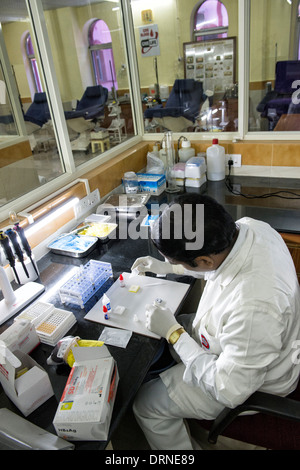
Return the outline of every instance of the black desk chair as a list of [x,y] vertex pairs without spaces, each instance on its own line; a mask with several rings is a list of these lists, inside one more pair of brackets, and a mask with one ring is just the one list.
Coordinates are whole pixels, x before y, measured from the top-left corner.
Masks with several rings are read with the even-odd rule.
[[[220,435],[251,444],[273,450],[300,450],[300,383],[296,390],[287,397],[281,397],[261,392],[256,392],[241,405],[233,409],[225,408],[214,421],[194,420],[195,423],[205,429],[209,430],[208,441],[215,445]],[[242,412],[257,411],[257,414],[239,416]]]
[[292,112],[289,105],[293,104],[292,100],[293,94],[296,90],[293,86],[294,82],[299,79],[300,69],[300,60],[291,60],[289,61],[280,61],[276,63],[275,76],[275,83],[274,90],[269,91],[258,105],[256,110],[261,113],[261,117],[267,118],[269,123],[269,129],[270,131],[274,130],[281,116],[290,113],[290,112],[299,113],[299,107],[294,108]]

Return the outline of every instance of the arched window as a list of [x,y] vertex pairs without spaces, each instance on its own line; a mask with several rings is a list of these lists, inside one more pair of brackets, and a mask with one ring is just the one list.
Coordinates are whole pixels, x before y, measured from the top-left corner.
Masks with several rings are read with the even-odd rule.
[[26,53],[32,76],[34,82],[35,92],[43,92],[43,90],[39,73],[37,62],[36,60],[34,51],[31,38],[30,33],[28,33],[25,38],[25,47]]
[[107,25],[103,20],[95,20],[90,26],[88,32],[88,39],[96,84],[99,84],[105,87],[109,90],[118,89],[116,78],[116,73],[113,55],[111,34]]
[[196,11],[194,18],[194,41],[207,40],[227,37],[228,25],[228,16],[227,9],[221,1],[217,0],[205,0]]

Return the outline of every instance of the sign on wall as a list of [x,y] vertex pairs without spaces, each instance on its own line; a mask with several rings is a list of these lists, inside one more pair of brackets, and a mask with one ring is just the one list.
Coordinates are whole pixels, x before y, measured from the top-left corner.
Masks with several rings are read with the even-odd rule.
[[207,40],[184,44],[185,78],[190,78],[203,83],[203,90],[211,90],[215,92],[224,92],[226,88],[230,88],[235,82],[235,62],[236,58],[235,51],[235,37],[218,39]]
[[158,26],[157,24],[153,24],[149,25],[146,25],[139,28],[141,53],[142,57],[158,56],[160,53],[159,39]]

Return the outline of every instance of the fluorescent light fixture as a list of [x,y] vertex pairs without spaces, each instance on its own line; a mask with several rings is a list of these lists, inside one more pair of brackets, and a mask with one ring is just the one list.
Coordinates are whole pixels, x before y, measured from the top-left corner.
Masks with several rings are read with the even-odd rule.
[[79,198],[76,197],[71,199],[67,202],[63,204],[53,211],[52,211],[47,215],[40,220],[36,222],[24,229],[25,231],[26,236],[30,236],[38,231],[43,227],[53,221],[53,218],[55,218],[59,216],[68,210],[75,207],[75,205],[79,202]]

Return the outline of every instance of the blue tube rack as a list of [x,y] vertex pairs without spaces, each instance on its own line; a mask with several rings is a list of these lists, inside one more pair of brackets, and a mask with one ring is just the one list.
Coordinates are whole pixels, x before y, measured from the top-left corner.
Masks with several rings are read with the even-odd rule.
[[80,306],[83,309],[85,305],[93,295],[97,294],[100,299],[113,283],[113,276],[112,267],[110,263],[103,262],[94,260],[90,260],[86,265],[80,267],[76,272],[59,290],[60,299],[62,303],[69,303]]

